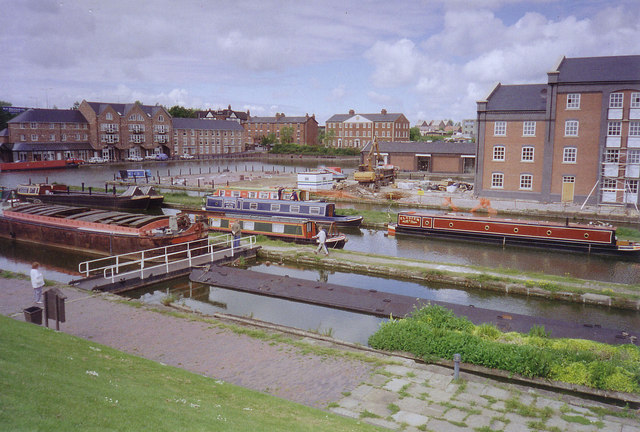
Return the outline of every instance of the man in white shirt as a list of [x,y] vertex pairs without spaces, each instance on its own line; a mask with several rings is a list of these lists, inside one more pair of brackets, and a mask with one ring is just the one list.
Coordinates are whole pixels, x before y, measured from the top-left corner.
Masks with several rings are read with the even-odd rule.
[[318,247],[314,252],[316,255],[320,250],[324,250],[325,255],[328,255],[328,251],[326,246],[326,242],[327,234],[323,226],[320,230],[313,238],[317,238],[319,243]]

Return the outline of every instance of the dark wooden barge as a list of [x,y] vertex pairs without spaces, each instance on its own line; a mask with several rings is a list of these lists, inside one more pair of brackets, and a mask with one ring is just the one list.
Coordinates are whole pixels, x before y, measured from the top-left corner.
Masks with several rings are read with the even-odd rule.
[[94,253],[112,255],[177,244],[207,237],[208,231],[202,222],[191,223],[187,214],[175,216],[137,214],[93,209],[82,207],[24,203],[0,211],[0,237],[39,244],[43,244]]

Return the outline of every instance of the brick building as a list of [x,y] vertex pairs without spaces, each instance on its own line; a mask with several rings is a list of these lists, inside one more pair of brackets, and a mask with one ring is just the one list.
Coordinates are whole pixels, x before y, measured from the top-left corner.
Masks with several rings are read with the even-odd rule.
[[[473,174],[475,170],[475,157],[476,147],[475,143],[452,143],[443,141],[427,142],[422,141],[416,142],[396,142],[378,141],[379,151],[385,163],[392,164],[402,171],[418,171],[426,173],[443,174]],[[369,140],[361,152],[361,164],[365,161],[370,150],[371,142]]]
[[361,148],[374,137],[391,141],[402,142],[406,142],[410,141],[410,124],[407,118],[401,113],[389,113],[383,108],[379,114],[356,114],[354,110],[350,110],[348,114],[335,114],[326,121],[326,134],[333,137],[332,145],[335,147],[350,147]]
[[71,157],[84,159],[93,156],[93,150],[89,138],[89,124],[82,114],[76,110],[38,109],[29,109],[22,112],[9,121],[2,140],[3,154],[4,161],[64,160]]
[[273,133],[277,140],[280,141],[282,129],[286,127],[292,129],[292,143],[300,145],[314,145],[318,144],[318,124],[314,115],[310,116],[307,114],[303,117],[288,117],[283,113],[276,113],[275,117],[249,117],[248,121],[244,124],[247,134],[247,139],[254,144],[259,144],[262,139]]
[[585,202],[610,205],[637,204],[640,175],[640,56],[613,56],[609,57],[563,58],[553,70],[548,73],[548,84],[528,85],[497,85],[485,100],[478,102],[478,131],[476,191],[479,195],[537,200],[543,202]]
[[246,133],[243,127],[237,121],[185,118],[172,118],[173,138],[173,155],[182,155],[187,154],[196,157],[205,157],[209,155],[236,153],[244,150],[244,144],[246,140]]
[[78,109],[89,123],[90,139],[92,146],[104,158],[110,160],[123,160],[130,157],[140,157],[163,153],[170,155],[172,127],[171,116],[164,107],[138,104],[138,103],[131,104],[88,102],[83,100]]
[[235,111],[231,109],[231,105],[229,105],[227,109],[223,109],[213,110],[212,109],[201,111],[196,111],[197,118],[201,119],[218,120],[224,120],[235,121],[241,124],[245,123],[249,120],[250,116],[250,111],[248,110],[245,112],[239,111]]

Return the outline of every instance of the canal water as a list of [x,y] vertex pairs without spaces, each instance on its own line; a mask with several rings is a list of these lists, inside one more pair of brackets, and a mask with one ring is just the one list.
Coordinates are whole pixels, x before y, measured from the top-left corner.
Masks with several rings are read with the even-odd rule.
[[[150,303],[158,303],[170,293],[181,299],[185,306],[205,314],[223,313],[262,320],[269,322],[317,332],[351,342],[364,344],[383,319],[334,309],[275,299],[189,282],[187,278],[152,286],[126,294]],[[596,324],[621,330],[640,329],[640,313],[595,306],[583,305],[474,290],[469,291],[435,284],[423,284],[362,275],[291,266],[269,265],[261,263],[251,267],[252,270],[273,274],[326,282],[441,301],[498,310],[503,312],[553,318],[562,317],[566,320],[586,324]],[[77,270],[78,264],[93,257],[45,247],[0,240],[0,268],[27,274],[34,259],[41,262],[45,278],[65,283],[79,277]],[[29,302],[29,294],[25,292],[25,302]]]
[[[546,250],[489,245],[402,235],[388,237],[384,231],[365,229],[344,229],[349,239],[345,249],[377,254],[419,259],[436,262],[483,266],[559,275],[564,275],[587,279],[632,284],[640,283],[640,263],[612,258]],[[239,293],[219,288],[189,283],[186,278],[131,294],[152,302],[160,301],[170,292],[182,297],[186,306],[207,313],[220,312],[249,317],[332,335],[340,339],[364,344],[382,320],[364,315]],[[322,270],[260,264],[253,268],[259,271],[317,280],[358,287],[364,287],[401,294],[475,306],[507,312],[547,317],[561,316],[571,321],[598,324],[623,330],[640,328],[640,313],[511,296],[493,293],[477,292],[341,273],[326,272]],[[209,161],[178,161],[96,166],[83,166],[77,169],[34,172],[0,173],[0,186],[13,187],[21,183],[51,181],[104,188],[104,181],[112,180],[118,169],[141,167],[165,175],[191,169],[191,173],[226,170],[284,171],[289,172],[318,166],[323,162],[307,161],[305,167],[300,161],[287,165],[287,161],[276,164],[240,160],[236,161],[213,160]],[[70,252],[65,252],[41,246],[12,242],[0,239],[0,268],[27,274],[33,261],[41,262],[47,279],[66,283],[78,277],[78,264],[94,257]],[[393,210],[384,205],[374,210],[389,211],[391,219],[395,217]]]

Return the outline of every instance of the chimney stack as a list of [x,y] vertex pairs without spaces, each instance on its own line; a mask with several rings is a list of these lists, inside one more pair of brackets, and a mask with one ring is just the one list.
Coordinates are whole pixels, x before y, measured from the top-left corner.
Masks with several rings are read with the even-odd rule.
[[350,110],[349,111],[349,115],[354,115],[355,113],[356,112],[352,109]]
[[387,110],[386,109],[382,109],[381,112],[381,114],[385,115],[387,114]]

